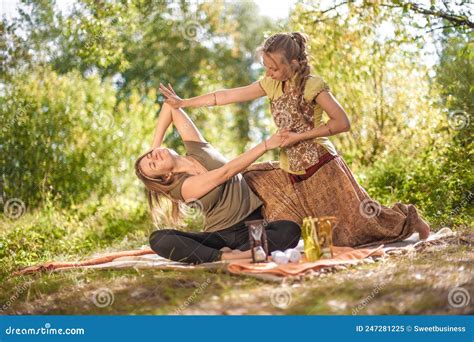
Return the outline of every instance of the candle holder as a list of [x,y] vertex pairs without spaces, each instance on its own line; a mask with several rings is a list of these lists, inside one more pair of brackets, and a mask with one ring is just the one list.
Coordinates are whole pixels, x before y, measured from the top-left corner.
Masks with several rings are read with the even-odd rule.
[[245,224],[248,229],[249,233],[249,238],[250,246],[252,253],[252,263],[266,262],[268,259],[268,242],[265,228],[266,224],[266,220],[252,220],[250,221],[246,221]]
[[302,231],[306,260],[312,262],[324,258],[332,258],[333,255],[332,246],[333,248],[332,233],[333,224],[337,223],[337,218],[333,216],[327,216],[316,218],[308,217],[303,220]]

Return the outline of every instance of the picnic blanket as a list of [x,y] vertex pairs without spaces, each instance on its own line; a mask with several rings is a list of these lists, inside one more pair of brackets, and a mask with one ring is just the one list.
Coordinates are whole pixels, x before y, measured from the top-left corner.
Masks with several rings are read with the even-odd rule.
[[[436,233],[432,233],[427,240],[420,241],[417,233],[402,241],[384,245],[372,246],[359,249],[348,247],[333,247],[334,258],[320,260],[313,262],[307,262],[304,258],[298,263],[281,265],[271,262],[254,264],[249,259],[227,262],[223,261],[193,265],[168,260],[159,256],[146,246],[141,249],[102,254],[82,261],[64,262],[60,261],[50,262],[24,268],[14,273],[15,276],[47,271],[58,271],[74,269],[98,269],[141,268],[166,269],[186,271],[200,269],[221,269],[232,274],[259,276],[265,279],[280,278],[303,275],[309,271],[316,271],[343,265],[352,265],[382,257],[387,254],[391,254],[395,251],[399,252],[410,248],[414,248],[418,245],[435,241],[454,234],[449,228],[445,227]],[[296,248],[302,252],[304,247],[302,239]]]

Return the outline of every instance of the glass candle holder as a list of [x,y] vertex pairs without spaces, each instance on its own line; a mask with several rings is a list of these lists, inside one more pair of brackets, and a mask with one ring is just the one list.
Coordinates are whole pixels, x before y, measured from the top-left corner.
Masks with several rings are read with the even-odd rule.
[[308,261],[315,261],[324,258],[333,258],[333,250],[332,231],[333,225],[337,222],[337,218],[333,216],[327,216],[316,218],[308,217],[303,220],[302,230],[302,234],[304,242],[304,247],[306,259]]

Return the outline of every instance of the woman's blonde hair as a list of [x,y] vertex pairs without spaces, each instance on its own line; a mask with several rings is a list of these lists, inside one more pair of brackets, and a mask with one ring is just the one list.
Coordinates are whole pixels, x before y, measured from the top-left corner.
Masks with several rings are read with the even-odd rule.
[[137,176],[145,185],[149,207],[154,221],[157,222],[157,220],[155,208],[165,209],[165,202],[171,202],[171,216],[175,224],[181,223],[183,216],[183,212],[182,208],[183,204],[179,199],[172,198],[170,193],[172,189],[176,187],[178,183],[182,181],[187,175],[186,173],[180,173],[172,174],[168,177],[160,176],[153,178],[144,174],[140,166],[140,161],[152,151],[148,151],[137,159],[135,163],[135,172]]
[[263,45],[258,48],[257,52],[257,56],[261,57],[265,53],[278,53],[284,56],[288,64],[293,60],[297,60],[299,67],[295,70],[296,74],[295,80],[297,92],[299,99],[299,107],[301,110],[304,89],[307,77],[310,74],[309,55],[307,51],[307,42],[309,41],[309,37],[305,34],[300,32],[293,32],[291,33],[278,33],[269,37],[264,41]]

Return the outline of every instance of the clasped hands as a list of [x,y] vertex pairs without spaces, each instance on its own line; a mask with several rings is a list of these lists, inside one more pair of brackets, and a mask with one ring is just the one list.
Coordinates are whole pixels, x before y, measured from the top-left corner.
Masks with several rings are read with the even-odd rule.
[[268,149],[273,149],[279,147],[287,147],[295,144],[303,140],[301,134],[293,132],[288,128],[283,128],[274,134],[266,140],[266,145]]

